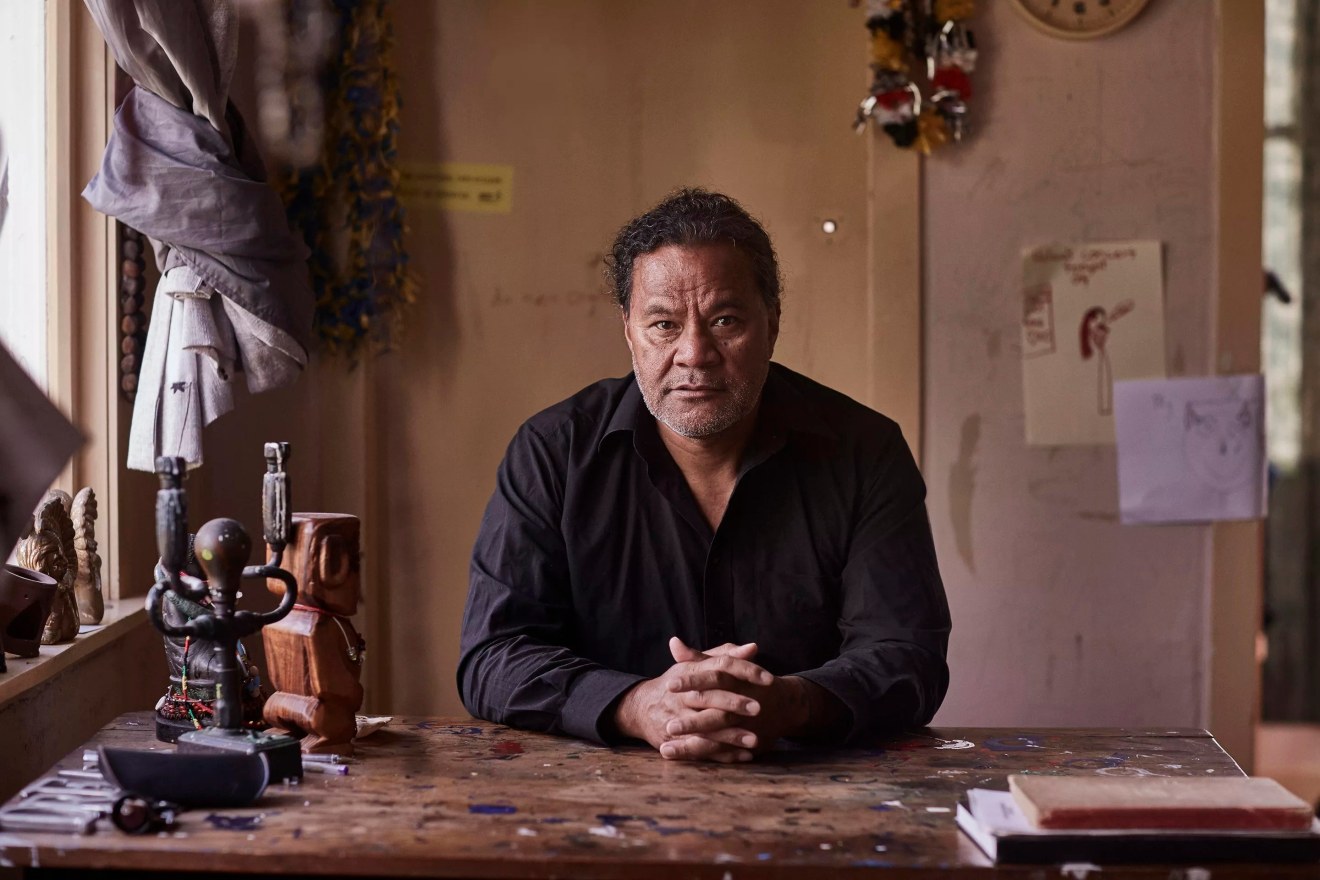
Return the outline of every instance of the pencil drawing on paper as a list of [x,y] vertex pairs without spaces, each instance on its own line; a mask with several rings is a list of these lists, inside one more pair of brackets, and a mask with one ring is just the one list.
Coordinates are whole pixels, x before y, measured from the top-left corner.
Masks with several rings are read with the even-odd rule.
[[1258,465],[1256,451],[1258,447],[1256,419],[1249,402],[1235,397],[1210,400],[1188,401],[1185,408],[1183,452],[1190,472],[1212,490],[1227,493],[1237,489],[1253,478]]
[[1097,389],[1097,414],[1110,415],[1113,409],[1113,372],[1106,346],[1112,324],[1135,309],[1134,300],[1128,299],[1120,302],[1110,310],[1097,306],[1090,308],[1084,313],[1079,330],[1080,350],[1084,361],[1096,357],[1098,370]]
[[1120,505],[1124,522],[1195,522],[1254,519],[1264,515],[1266,500],[1263,379],[1258,373],[1244,376],[1120,381],[1115,384],[1115,411],[1119,458]]

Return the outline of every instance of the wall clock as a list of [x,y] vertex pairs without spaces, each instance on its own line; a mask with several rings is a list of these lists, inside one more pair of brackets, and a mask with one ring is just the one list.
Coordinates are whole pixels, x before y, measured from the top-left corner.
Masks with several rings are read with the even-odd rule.
[[1082,40],[1105,36],[1130,23],[1150,0],[1013,0],[1013,5],[1038,29],[1054,37]]

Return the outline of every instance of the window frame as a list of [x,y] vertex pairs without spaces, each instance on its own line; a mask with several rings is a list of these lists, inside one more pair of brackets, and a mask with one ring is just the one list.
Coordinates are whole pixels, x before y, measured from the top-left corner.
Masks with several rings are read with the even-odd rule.
[[120,392],[118,279],[120,264],[117,222],[96,211],[81,198],[82,187],[98,170],[123,82],[108,47],[83,4],[46,0],[47,251],[47,390],[52,399],[84,431],[85,443],[66,466],[54,485],[72,493],[82,486],[92,486],[98,497],[97,534],[106,599],[117,600],[145,593],[151,561],[150,532],[130,527],[152,508],[150,475],[131,476],[123,465],[132,406]]

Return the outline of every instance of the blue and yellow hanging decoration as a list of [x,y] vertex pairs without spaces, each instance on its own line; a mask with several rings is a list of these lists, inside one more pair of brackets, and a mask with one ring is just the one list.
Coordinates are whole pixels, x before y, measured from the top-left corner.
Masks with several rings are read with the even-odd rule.
[[338,20],[338,38],[324,71],[325,118],[324,143],[319,162],[285,174],[281,188],[291,224],[301,232],[312,252],[309,263],[317,299],[313,327],[322,349],[356,360],[365,352],[388,349],[396,342],[415,294],[403,240],[405,228],[403,210],[398,198],[397,144],[399,128],[399,85],[393,61],[394,38],[385,0],[332,0]]
[[[951,141],[960,141],[966,134],[967,103],[972,96],[971,78],[977,54],[972,33],[965,24],[975,11],[974,0],[866,0],[866,25],[871,35],[871,66],[873,77],[868,96],[860,103],[854,125],[857,132],[865,131],[868,121],[874,120],[899,147],[920,150],[924,155]],[[925,90],[912,78],[914,69],[924,72]]]

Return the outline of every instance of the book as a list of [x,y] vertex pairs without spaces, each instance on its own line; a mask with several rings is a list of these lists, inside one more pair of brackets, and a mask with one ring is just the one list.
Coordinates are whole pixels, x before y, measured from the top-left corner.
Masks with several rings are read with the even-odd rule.
[[1009,788],[1017,805],[1032,825],[1042,829],[1090,829],[1307,830],[1315,817],[1311,806],[1272,779],[1243,777],[1100,777],[1009,775]]
[[957,805],[956,822],[963,832],[995,862],[1026,864],[1085,862],[1097,864],[1163,864],[1175,862],[1236,862],[1291,863],[1320,861],[1320,820],[1313,819],[1307,830],[1291,830],[1079,829],[1046,830],[1033,826],[1017,805],[1011,793],[982,789],[969,789],[965,802]]

